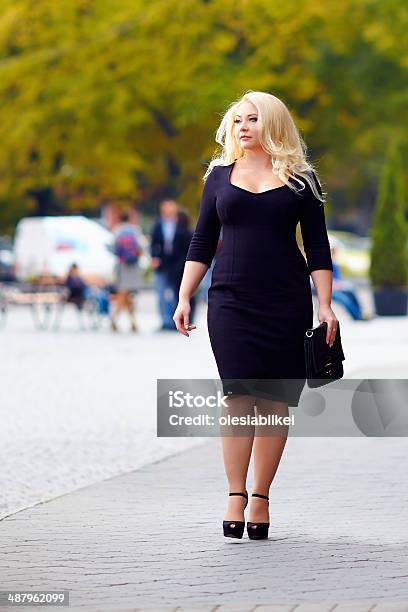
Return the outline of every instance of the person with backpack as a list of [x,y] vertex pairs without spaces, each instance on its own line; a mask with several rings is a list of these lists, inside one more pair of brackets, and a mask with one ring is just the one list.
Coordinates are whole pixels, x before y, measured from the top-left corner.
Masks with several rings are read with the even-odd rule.
[[142,249],[139,241],[140,231],[136,225],[130,222],[130,216],[128,211],[122,211],[120,215],[120,223],[114,231],[114,252],[118,259],[116,270],[116,293],[114,306],[111,317],[111,327],[114,332],[118,331],[117,318],[119,314],[122,310],[126,310],[129,314],[131,325],[131,330],[136,333],[137,329],[135,318],[135,312],[133,296],[140,288],[141,280],[141,274],[139,264],[139,258],[142,253]]

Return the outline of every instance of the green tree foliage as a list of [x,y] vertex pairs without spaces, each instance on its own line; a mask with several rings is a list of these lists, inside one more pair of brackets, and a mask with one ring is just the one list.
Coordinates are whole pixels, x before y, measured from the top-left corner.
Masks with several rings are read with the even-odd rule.
[[95,210],[103,201],[130,198],[146,207],[171,194],[192,210],[197,209],[204,166],[214,150],[213,134],[227,104],[248,89],[262,89],[283,98],[293,113],[330,190],[349,193],[350,200],[377,174],[385,140],[398,130],[402,148],[406,150],[408,52],[403,43],[408,22],[406,3],[402,0],[347,0],[307,1],[243,0],[154,0],[150,3],[132,0],[3,0],[0,17],[0,220],[8,224],[33,208],[33,193],[51,188],[55,195],[70,208]]
[[374,286],[408,286],[408,226],[404,214],[406,207],[404,178],[400,152],[396,146],[392,145],[388,152],[381,174],[378,194],[371,231],[372,237],[372,242],[370,272],[371,281]]

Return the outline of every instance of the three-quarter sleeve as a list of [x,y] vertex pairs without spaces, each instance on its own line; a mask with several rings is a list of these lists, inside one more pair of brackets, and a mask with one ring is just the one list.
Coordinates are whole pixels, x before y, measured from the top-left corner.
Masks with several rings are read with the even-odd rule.
[[[316,198],[308,184],[306,184],[307,193],[301,198],[300,205],[300,223],[304,249],[305,251],[309,273],[315,270],[324,269],[333,271],[333,267],[325,219],[324,204]],[[323,195],[318,179],[313,171],[313,179],[320,195]]]
[[198,219],[196,227],[192,237],[190,243],[186,258],[186,261],[196,261],[204,263],[210,268],[217,246],[221,228],[221,224],[216,207],[216,173],[217,167],[214,167],[206,179],[203,189]]

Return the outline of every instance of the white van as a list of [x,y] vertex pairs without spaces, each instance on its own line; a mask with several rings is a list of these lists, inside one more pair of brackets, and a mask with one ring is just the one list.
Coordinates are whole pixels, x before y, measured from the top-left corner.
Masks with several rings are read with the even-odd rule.
[[15,274],[18,280],[25,281],[31,277],[43,274],[50,274],[59,277],[65,277],[72,262],[78,264],[81,275],[86,276],[96,276],[109,283],[113,282],[116,259],[112,251],[113,243],[113,233],[98,223],[83,216],[47,216],[47,217],[22,218],[17,225],[14,243]]

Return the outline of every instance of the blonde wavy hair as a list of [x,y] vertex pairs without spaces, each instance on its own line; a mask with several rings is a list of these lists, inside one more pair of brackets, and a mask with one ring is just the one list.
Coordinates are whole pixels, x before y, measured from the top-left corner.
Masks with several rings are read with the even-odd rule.
[[[279,179],[296,193],[301,192],[305,187],[302,178],[308,183],[317,199],[324,203],[324,191],[322,197],[319,193],[311,173],[314,172],[321,188],[320,182],[313,166],[307,160],[307,147],[300,134],[287,107],[278,97],[265,92],[248,90],[240,98],[229,105],[216,132],[215,139],[220,146],[211,160],[203,178],[204,182],[215,165],[229,165],[244,156],[245,152],[234,135],[234,123],[238,108],[243,101],[250,101],[258,110],[258,120],[259,138],[262,148],[272,156],[272,169]],[[288,179],[298,182],[302,186],[298,190]]]

